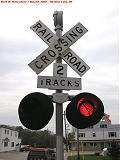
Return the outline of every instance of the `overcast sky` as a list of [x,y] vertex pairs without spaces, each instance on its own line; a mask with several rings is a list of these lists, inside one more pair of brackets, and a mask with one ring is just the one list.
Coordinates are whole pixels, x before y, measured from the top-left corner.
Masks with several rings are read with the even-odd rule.
[[[47,94],[51,94],[56,92],[46,89],[37,89],[37,77],[36,73],[32,71],[28,64],[47,48],[47,46],[30,28],[33,24],[40,20],[50,28],[54,32],[53,14],[55,10],[63,11],[63,34],[79,22],[83,24],[89,31],[72,46],[70,48],[81,58],[90,66],[90,70],[82,77],[82,91],[66,91],[71,95],[75,95],[81,92],[89,92],[97,95],[103,102],[105,109],[105,113],[109,114],[113,124],[119,122],[119,102],[118,89],[119,85],[118,78],[119,63],[118,61],[119,57],[118,30],[119,32],[118,23],[118,5],[117,0],[73,0],[72,4],[0,4],[0,124],[13,125],[22,125],[19,120],[18,115],[18,107],[21,100],[24,96],[32,92],[38,91],[39,92],[43,92]],[[45,69],[40,75],[52,76],[53,63]],[[53,131],[55,130],[55,115],[46,127]],[[79,78],[79,75],[74,72],[69,66],[68,69],[68,77],[75,77]],[[65,110],[67,103],[64,103],[64,110]]]

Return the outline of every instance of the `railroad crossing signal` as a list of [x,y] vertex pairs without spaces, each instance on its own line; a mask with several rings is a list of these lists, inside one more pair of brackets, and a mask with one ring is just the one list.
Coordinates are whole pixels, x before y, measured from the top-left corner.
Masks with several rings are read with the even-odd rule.
[[[81,23],[78,23],[61,37],[59,37],[52,32],[43,22],[40,20],[30,27],[49,47],[31,62],[29,64],[32,70],[38,74],[42,72],[46,67],[59,57],[61,58],[68,64],[54,63],[53,73],[53,77],[49,76],[38,76],[37,85],[38,88],[46,88],[60,91],[53,94],[51,99],[46,95],[42,93],[32,93],[24,97],[20,103],[18,112],[21,123],[28,128],[35,130],[40,129],[46,126],[51,118],[53,114],[53,105],[52,101],[57,104],[61,104],[65,102],[70,100],[69,95],[61,92],[61,90],[81,90],[81,78],[77,78],[67,77],[67,64],[74,70],[79,76],[83,76],[90,68],[85,62],[72,51],[69,47],[73,44],[80,38],[88,31]],[[95,124],[103,117],[104,112],[104,108],[101,100],[96,96],[90,93],[80,93],[71,100],[67,107],[66,112],[66,116],[69,122],[72,125],[77,128],[85,128]],[[61,28],[61,31],[63,26],[61,13],[55,15],[55,19],[54,23],[56,28],[56,30]],[[57,23],[59,24],[57,27]]]
[[[24,97],[20,103],[18,111],[20,120],[23,125],[29,129],[34,130],[38,130],[43,128],[47,125],[51,118],[53,114],[54,109],[53,104],[53,102],[62,103],[70,100],[69,97],[69,95],[65,93],[55,93],[51,96],[48,96],[42,93],[34,92],[36,93],[31,93]],[[104,107],[102,102],[96,95],[89,93],[88,93],[84,92],[86,93],[81,93],[72,98],[71,102],[68,105],[66,109],[66,117],[69,123],[74,127],[79,129],[83,129],[94,125],[99,122],[102,118],[104,114]]]
[[77,78],[67,77],[67,64],[61,64],[63,59],[78,75],[82,77],[90,68],[85,62],[72,51],[69,47],[73,44],[80,38],[88,31],[81,23],[78,23],[61,37],[61,34],[63,26],[63,22],[62,11],[55,11],[53,17],[54,15],[54,23],[55,27],[56,35],[44,24],[40,20],[30,27],[49,47],[31,62],[29,64],[32,70],[37,74],[41,73],[44,69],[56,59],[56,63],[54,64],[53,73],[53,77],[47,76],[38,76],[37,84],[38,88],[46,88],[56,90],[56,92],[52,95],[48,96],[42,93],[32,93],[24,97],[20,103],[18,111],[19,117],[22,124],[26,127],[32,130],[37,130],[43,128],[47,125],[51,118],[54,110],[52,101],[56,103],[56,160],[64,160],[63,149],[63,108],[62,103],[71,100],[69,104],[66,109],[66,116],[70,124],[77,128],[85,128],[95,124],[100,121],[104,114],[104,108],[102,103],[100,99],[96,96],[90,93],[81,93],[71,99],[72,96],[70,96],[66,93],[62,93],[62,90],[81,90],[81,78]]

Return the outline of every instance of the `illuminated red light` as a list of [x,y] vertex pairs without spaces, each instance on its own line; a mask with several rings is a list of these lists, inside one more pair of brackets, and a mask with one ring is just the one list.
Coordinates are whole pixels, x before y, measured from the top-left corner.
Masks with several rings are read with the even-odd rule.
[[82,115],[87,116],[91,116],[93,114],[94,110],[95,107],[96,109],[96,103],[92,98],[92,101],[87,99],[85,96],[84,98],[82,98],[78,101],[77,106],[77,107]]
[[91,104],[86,102],[82,104],[79,109],[81,114],[85,116],[90,116],[93,112],[93,108]]

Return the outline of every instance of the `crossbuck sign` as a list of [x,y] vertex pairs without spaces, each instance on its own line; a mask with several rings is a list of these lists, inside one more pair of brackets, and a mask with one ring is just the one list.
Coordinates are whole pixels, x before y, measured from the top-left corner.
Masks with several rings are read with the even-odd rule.
[[30,28],[46,43],[49,47],[44,51],[37,57],[31,62],[30,61],[29,65],[34,72],[35,70],[36,74],[38,74],[40,73],[50,64],[59,56],[75,71],[81,76],[82,76],[88,71],[90,67],[70,49],[69,47],[73,44],[87,32],[87,29],[80,23],[78,23],[61,37],[60,39],[44,24],[39,20],[38,22],[37,22],[33,25]]

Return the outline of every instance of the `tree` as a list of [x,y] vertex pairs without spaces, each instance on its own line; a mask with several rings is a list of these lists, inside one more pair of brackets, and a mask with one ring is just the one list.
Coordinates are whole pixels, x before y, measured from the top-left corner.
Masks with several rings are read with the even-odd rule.
[[21,144],[23,145],[27,145],[27,144],[32,146],[33,147],[42,147],[51,148],[55,148],[56,144],[56,138],[55,134],[54,134],[48,130],[40,131],[42,130],[38,131],[33,131],[26,129],[24,129],[20,126],[16,127],[16,128],[19,133],[19,138],[21,138]]
[[119,160],[120,156],[120,147],[116,142],[112,142],[111,147],[112,148],[110,152],[111,154],[112,160]]
[[18,132],[18,137],[21,138],[22,137],[22,133],[24,129],[20,126],[17,126],[16,129]]

